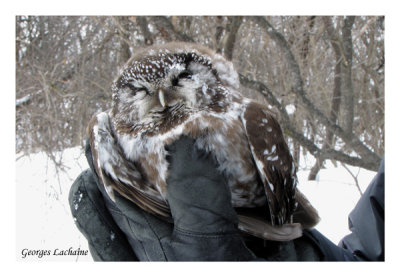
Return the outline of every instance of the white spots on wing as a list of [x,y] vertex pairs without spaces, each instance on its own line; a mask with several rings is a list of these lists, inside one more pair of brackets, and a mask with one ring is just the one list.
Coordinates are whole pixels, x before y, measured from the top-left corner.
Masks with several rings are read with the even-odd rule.
[[266,128],[267,132],[272,132],[272,128],[269,126]]
[[274,145],[276,144],[272,145],[271,150],[268,151],[268,149],[264,150],[263,154],[266,156],[266,160],[269,161],[276,161],[280,158],[279,157],[278,155],[273,156],[273,154],[276,154],[276,145]]
[[295,188],[297,186],[298,180],[297,182],[297,177],[293,177],[292,182],[292,188]]
[[260,127],[264,127],[267,123],[268,125],[268,120],[265,118],[264,118],[260,121],[263,123],[260,123]]
[[268,159],[266,160],[271,161],[276,161],[280,158],[277,156],[273,156],[275,157],[270,156],[266,158]]
[[274,144],[271,148],[271,149],[269,152],[268,149],[264,150],[263,154],[266,155],[273,155],[271,154],[275,153],[276,149],[276,145]]
[[271,191],[274,191],[274,187],[272,183],[268,182],[269,188],[270,186]]

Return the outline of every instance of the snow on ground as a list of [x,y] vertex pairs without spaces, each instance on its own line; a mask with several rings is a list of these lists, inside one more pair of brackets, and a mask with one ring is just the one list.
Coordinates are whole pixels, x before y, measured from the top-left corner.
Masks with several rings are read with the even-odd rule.
[[[17,245],[16,250],[17,260],[28,261],[50,260],[55,261],[92,261],[90,253],[86,256],[57,256],[53,255],[54,251],[73,249],[88,250],[87,240],[81,234],[76,227],[72,218],[68,201],[68,197],[69,189],[75,179],[84,169],[88,168],[85,156],[79,148],[72,148],[63,152],[63,161],[66,167],[64,172],[57,173],[53,162],[43,153],[34,154],[27,157],[23,157],[17,160],[16,165],[16,198]],[[22,258],[22,252],[24,249],[33,250],[50,250],[52,255],[46,255],[41,258],[38,255]]]
[[[44,153],[39,153],[18,159],[16,163],[17,243],[16,253],[17,260],[26,261],[50,260],[57,261],[91,261],[90,253],[86,256],[61,256],[47,255],[40,258],[36,255],[22,258],[23,249],[34,250],[50,250],[52,254],[57,249],[61,250],[76,249],[87,250],[88,248],[86,240],[76,227],[70,212],[68,201],[69,189],[75,179],[82,171],[88,167],[85,157],[80,148],[72,148],[63,152],[63,163],[66,167],[66,171],[57,172],[53,164]],[[335,243],[339,242],[342,237],[349,233],[347,226],[347,216],[359,199],[360,195],[352,177],[340,163],[336,168],[331,162],[327,162],[326,167],[320,171],[316,181],[307,181],[309,170],[313,163],[313,159],[307,157],[307,160],[302,159],[298,174],[300,190],[306,195],[319,212],[322,221],[315,227]],[[357,178],[363,192],[376,173],[374,172],[352,167],[348,167]]]
[[[332,163],[328,162],[326,168],[320,170],[316,181],[307,181],[309,170],[301,170],[298,172],[299,184],[299,189],[306,195],[309,200],[318,210],[321,220],[315,228],[336,244],[346,235],[350,233],[348,229],[348,216],[361,196],[353,178],[347,170],[342,166],[334,167]],[[362,193],[367,188],[370,182],[375,176],[376,172],[366,170],[348,166],[354,175],[358,175],[358,180]]]

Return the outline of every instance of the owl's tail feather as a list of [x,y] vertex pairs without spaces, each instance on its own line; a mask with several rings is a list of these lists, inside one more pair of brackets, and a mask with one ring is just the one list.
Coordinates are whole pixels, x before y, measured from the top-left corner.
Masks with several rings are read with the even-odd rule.
[[238,214],[239,223],[238,226],[239,230],[251,235],[267,240],[280,241],[289,241],[298,238],[302,236],[302,228],[300,223],[285,224],[280,226],[273,226],[265,221],[265,219],[260,219],[251,216]]
[[318,214],[318,211],[313,207],[304,194],[299,191],[301,190],[296,189],[296,199],[298,204],[296,209],[293,214],[293,222],[300,222],[301,224],[303,229],[309,229],[317,225],[320,220],[320,218]]

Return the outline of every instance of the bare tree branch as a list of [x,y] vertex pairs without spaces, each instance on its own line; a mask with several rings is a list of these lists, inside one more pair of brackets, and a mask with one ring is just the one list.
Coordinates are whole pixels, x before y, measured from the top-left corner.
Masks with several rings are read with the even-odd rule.
[[95,49],[93,52],[88,55],[86,54],[88,53],[83,53],[80,55],[76,57],[76,63],[72,63],[73,65],[70,69],[64,72],[59,78],[59,79],[64,81],[64,82],[71,79],[78,72],[80,67],[84,64],[86,63],[94,57],[100,52],[104,49],[105,45],[111,40],[114,35],[113,33],[108,33],[107,35],[102,41]]
[[[152,17],[152,20],[156,26],[160,31],[165,38],[169,41],[174,40],[189,42],[194,42],[193,38],[190,37],[183,33],[176,31],[173,25],[169,19],[165,16],[154,16],[156,17]],[[175,36],[175,38],[170,36],[173,35]]]
[[144,16],[139,16],[137,17],[136,18],[137,24],[138,24],[143,34],[144,38],[145,45],[152,45],[153,43],[152,35],[151,34],[148,27],[148,23],[146,17]]
[[345,165],[347,164],[341,163],[342,165],[350,175],[351,175],[355,182],[355,186],[357,187],[358,191],[360,194],[361,197],[363,194],[357,178],[358,174],[356,175],[354,175],[350,169]]
[[240,16],[232,16],[234,17],[229,17],[230,23],[228,29],[229,27],[229,34],[227,38],[226,42],[224,46],[224,50],[225,56],[228,60],[232,60],[234,48],[235,43],[237,34],[238,31],[242,22],[242,17]]
[[31,94],[29,94],[20,98],[16,99],[16,108],[18,108],[24,105],[25,105],[29,104],[33,97],[36,95],[40,94],[43,91],[41,90],[40,90],[35,93]]

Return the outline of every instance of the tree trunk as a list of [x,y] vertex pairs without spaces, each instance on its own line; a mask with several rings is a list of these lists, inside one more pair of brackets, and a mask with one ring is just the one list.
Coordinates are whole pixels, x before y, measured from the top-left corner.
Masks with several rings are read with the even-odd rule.
[[138,16],[136,19],[137,23],[139,26],[141,30],[144,37],[144,42],[146,46],[152,45],[153,43],[153,39],[148,27],[148,23],[146,17],[144,16]]
[[233,57],[234,45],[235,45],[236,37],[238,31],[242,22],[242,17],[240,16],[232,16],[234,17],[229,17],[228,37],[224,46],[225,57],[229,60],[231,61]]
[[353,63],[352,60],[353,54],[352,31],[352,27],[355,19],[354,15],[350,17],[346,17],[342,31],[342,36],[343,50],[344,60],[342,70],[342,79],[343,77],[342,85],[343,105],[342,109],[343,113],[343,128],[346,134],[351,134],[353,130],[354,114],[354,94],[352,80],[352,67]]
[[[331,102],[331,109],[329,119],[336,124],[339,113],[341,101],[342,79],[343,56],[342,56],[340,40],[333,26],[331,19],[325,16],[323,19],[327,33],[328,33],[330,42],[335,54],[335,62],[336,60],[335,70],[334,83],[333,94]],[[324,164],[324,160],[322,160],[318,157],[308,176],[308,180],[315,180],[318,173]],[[334,133],[329,127],[326,132],[326,137],[322,148],[325,149],[334,145],[333,139]]]

